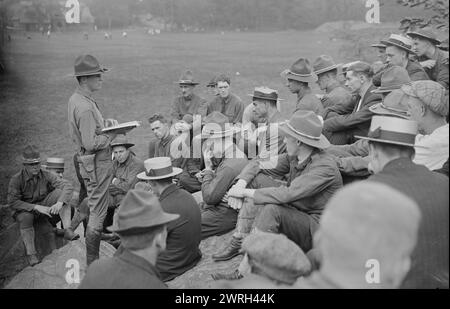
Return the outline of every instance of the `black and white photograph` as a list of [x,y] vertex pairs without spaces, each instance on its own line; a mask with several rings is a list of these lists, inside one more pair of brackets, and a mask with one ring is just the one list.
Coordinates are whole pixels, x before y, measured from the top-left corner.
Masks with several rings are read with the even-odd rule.
[[0,231],[0,289],[165,289],[172,294],[154,294],[169,304],[193,304],[206,307],[217,304],[284,304],[289,297],[285,290],[338,289],[449,289],[449,0],[0,0]]

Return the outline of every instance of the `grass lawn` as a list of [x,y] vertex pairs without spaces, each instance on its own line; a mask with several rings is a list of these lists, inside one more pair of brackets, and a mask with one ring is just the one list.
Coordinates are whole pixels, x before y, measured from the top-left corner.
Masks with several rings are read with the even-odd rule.
[[2,147],[0,154],[0,204],[5,203],[8,183],[11,176],[21,169],[20,156],[23,147],[29,142],[38,146],[44,159],[48,156],[64,157],[66,161],[66,178],[75,180],[71,159],[76,149],[69,136],[67,117],[67,103],[76,85],[76,79],[66,76],[73,72],[73,60],[80,54],[91,53],[97,57],[101,63],[113,70],[104,77],[103,89],[95,95],[104,117],[117,119],[121,122],[136,120],[143,120],[143,126],[131,132],[129,136],[136,144],[134,150],[140,158],[145,159],[147,155],[147,145],[152,136],[146,119],[155,112],[168,113],[171,103],[179,90],[175,82],[183,71],[189,68],[201,83],[196,89],[197,93],[207,98],[205,85],[215,73],[225,72],[231,74],[232,91],[241,97],[246,104],[251,103],[247,93],[252,93],[255,86],[265,85],[278,90],[283,101],[281,111],[288,118],[295,105],[295,98],[284,85],[279,73],[300,57],[306,57],[312,61],[321,54],[330,54],[339,63],[338,52],[341,42],[328,40],[327,34],[319,34],[312,32],[232,33],[207,33],[163,34],[156,36],[148,36],[137,30],[128,32],[128,38],[122,38],[119,31],[113,32],[113,40],[104,40],[102,32],[91,34],[88,40],[83,40],[82,33],[54,33],[50,39],[33,32],[31,40],[19,34],[5,47],[5,61],[9,74],[0,76],[0,140]]

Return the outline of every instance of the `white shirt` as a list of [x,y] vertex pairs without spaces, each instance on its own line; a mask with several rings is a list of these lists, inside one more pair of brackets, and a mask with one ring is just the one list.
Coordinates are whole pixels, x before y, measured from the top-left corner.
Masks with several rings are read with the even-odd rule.
[[415,145],[418,146],[423,146],[428,148],[415,147],[415,156],[413,162],[417,164],[424,165],[430,170],[434,170],[438,169],[442,167],[449,157],[449,123],[443,126],[436,129],[432,134],[428,135],[423,135],[419,134],[416,136]]

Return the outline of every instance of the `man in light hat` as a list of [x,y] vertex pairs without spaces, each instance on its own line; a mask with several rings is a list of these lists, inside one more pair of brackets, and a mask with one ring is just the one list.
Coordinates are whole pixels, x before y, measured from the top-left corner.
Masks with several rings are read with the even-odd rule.
[[407,35],[411,37],[413,41],[413,49],[419,58],[422,64],[427,60],[427,65],[424,65],[426,71],[431,80],[435,81],[441,84],[445,89],[449,90],[449,57],[448,52],[440,50],[437,46],[440,42],[435,33],[429,28],[423,28],[408,32]]
[[323,112],[323,108],[322,103],[316,96],[312,94],[309,84],[317,82],[317,77],[312,71],[312,67],[308,59],[304,58],[300,58],[288,69],[284,70],[280,75],[287,80],[287,87],[292,93],[297,95],[297,101],[294,113],[296,110],[309,110],[315,112],[318,116]]
[[345,137],[340,136],[339,140],[345,144],[349,144],[355,142],[354,134],[366,136],[369,128],[372,112],[368,109],[373,105],[379,103],[382,99],[381,95],[371,92],[376,88],[372,83],[373,72],[370,64],[359,61],[350,66],[346,71],[346,85],[350,91],[354,94],[356,103],[352,112],[348,114],[335,116],[324,121],[323,132],[331,143],[336,140],[333,136],[337,134],[340,135],[344,134]]
[[116,251],[114,257],[96,261],[90,265],[79,287],[81,289],[164,289],[168,287],[161,281],[160,276],[155,266],[160,253],[166,249],[167,229],[168,224],[178,219],[180,215],[167,213],[163,211],[157,197],[150,192],[135,190],[130,190],[125,197],[118,212],[118,219],[109,229],[120,236],[122,248]]
[[448,227],[449,217],[449,182],[448,177],[431,171],[424,166],[413,163],[414,149],[419,147],[415,142],[418,131],[418,122],[394,117],[373,116],[370,131],[367,137],[360,137],[369,141],[370,168],[375,175],[370,177],[367,181],[380,182],[398,190],[413,199],[418,205],[422,214],[422,219],[417,246],[412,255],[412,262],[411,269],[401,287],[408,288],[448,288],[449,254],[449,231]]
[[[238,177],[238,181],[228,193],[230,197],[253,199],[254,204],[259,206],[260,210],[255,219],[254,228],[260,231],[284,234],[306,252],[312,248],[312,236],[317,229],[319,220],[326,203],[335,192],[342,187],[342,179],[335,161],[324,150],[330,145],[326,137],[322,135],[322,123],[317,115],[310,111],[298,111],[287,122],[280,125],[280,129],[286,134],[285,141],[287,148],[287,153],[277,157],[277,167],[269,166],[273,171],[283,175],[287,175],[287,185],[254,189],[246,188],[260,171],[265,168],[266,162],[260,161],[246,168]],[[223,276],[215,276],[220,280]],[[238,243],[235,239],[231,242]]]
[[[399,66],[406,69],[408,73],[411,80],[427,80],[430,78],[425,71],[419,63],[411,60],[409,57],[409,55],[414,53],[412,49],[412,41],[408,38],[401,35],[391,34],[390,38],[380,41],[386,45],[386,69],[392,66]],[[385,70],[383,70],[374,76],[373,82],[376,87],[380,86],[381,81],[381,77]]]
[[[314,237],[314,247],[321,252],[321,261],[320,270],[313,272],[308,278],[299,278],[292,288],[299,289],[348,289],[375,288],[390,289],[399,287],[414,262],[411,258],[411,254],[417,242],[421,215],[417,203],[406,195],[385,184],[363,181],[346,186],[332,197],[328,203],[320,221],[320,226]],[[380,272],[370,278],[370,269]]]
[[145,167],[145,171],[137,175],[140,180],[149,184],[153,193],[157,195],[162,208],[166,212],[180,214],[179,218],[171,222],[167,226],[167,233],[168,231],[166,250],[159,255],[156,264],[156,268],[160,274],[163,281],[169,281],[182,274],[196,265],[201,258],[201,253],[199,249],[199,245],[201,240],[201,217],[200,210],[194,198],[186,191],[176,186],[173,182],[173,178],[182,172],[181,168],[172,167],[170,158],[166,157],[150,158],[144,161]]
[[245,154],[233,143],[233,136],[236,130],[229,122],[228,117],[219,112],[213,112],[205,118],[205,124],[202,130],[202,138],[205,140],[203,144],[203,155],[205,168],[202,172],[202,195],[205,205],[202,211],[202,239],[212,236],[225,234],[235,227],[237,216],[237,211],[229,206],[226,194],[236,178],[248,162]]
[[208,115],[215,111],[219,112],[223,114],[228,117],[230,123],[234,124],[238,123],[242,123],[243,114],[245,107],[242,101],[239,97],[234,94],[230,92],[231,81],[229,76],[222,74],[216,77],[217,87],[219,95],[214,98],[213,100],[208,103],[207,113]]
[[36,147],[29,145],[24,150],[22,156],[23,169],[12,177],[9,184],[7,201],[9,206],[14,210],[13,216],[19,223],[20,233],[25,246],[26,251],[30,265],[34,265],[39,263],[35,246],[35,236],[34,223],[38,220],[44,220],[47,218],[54,226],[60,219],[64,219],[63,224],[65,229],[70,226],[70,207],[69,203],[72,195],[73,188],[70,182],[59,177],[53,173],[41,169],[41,160],[39,152]]
[[242,268],[246,269],[245,278],[235,281],[218,281],[215,287],[225,289],[245,289],[268,288],[275,288],[280,285],[292,285],[300,277],[309,275],[311,269],[311,265],[308,259],[301,249],[284,235],[263,232],[259,232],[248,236],[242,244],[242,250],[245,255],[241,263]]
[[179,87],[181,92],[181,96],[177,97],[174,101],[172,105],[170,114],[173,122],[180,120],[187,114],[194,115],[199,115],[202,117],[206,117],[207,105],[207,101],[195,94],[194,91],[195,86],[200,83],[196,82],[191,71],[187,69],[181,76],[178,82]]
[[68,103],[68,118],[70,135],[77,148],[78,160],[80,164],[80,173],[86,185],[88,194],[88,203],[90,211],[88,226],[86,232],[86,256],[88,265],[99,257],[99,249],[104,220],[106,216],[109,202],[108,189],[112,179],[111,169],[112,165],[112,157],[110,144],[116,135],[113,130],[106,134],[101,131],[106,127],[119,124],[113,119],[104,119],[92,95],[102,87],[102,74],[108,72],[108,69],[101,67],[97,59],[91,55],[83,55],[76,58],[74,66],[74,75],[78,82],[78,86]]
[[317,83],[320,89],[326,93],[321,99],[324,110],[321,116],[325,120],[334,116],[351,113],[354,107],[353,105],[352,96],[348,90],[342,85],[341,85],[337,79],[337,70],[338,66],[330,56],[322,55],[317,58],[313,64],[313,70],[317,77]]

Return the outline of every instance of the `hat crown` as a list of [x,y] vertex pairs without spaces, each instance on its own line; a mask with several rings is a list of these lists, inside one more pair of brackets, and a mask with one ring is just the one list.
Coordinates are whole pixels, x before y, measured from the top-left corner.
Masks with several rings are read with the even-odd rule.
[[370,132],[373,132],[377,130],[387,131],[405,134],[416,135],[418,134],[418,126],[417,122],[400,118],[395,117],[383,116],[373,116],[371,121]]
[[264,86],[262,87],[255,87],[253,95],[253,98],[269,100],[276,101],[278,100],[278,91],[275,90]]
[[371,66],[369,63],[362,61],[356,61],[352,63],[347,67],[346,71],[362,72],[367,74],[371,74]]
[[46,166],[44,166],[48,169],[53,169],[64,170],[64,158],[49,157],[46,161]]
[[97,71],[101,74],[102,69],[98,61],[94,56],[90,55],[82,55],[78,57],[77,57],[75,61],[74,66],[75,75],[81,75],[85,73],[91,73]]
[[420,28],[416,30],[408,32],[407,35],[411,37],[415,37],[419,36],[430,40],[435,42],[436,43],[440,44],[440,40],[437,37],[436,33],[430,28],[428,27],[424,27],[426,28]]
[[37,148],[33,145],[27,145],[24,150],[22,155],[25,162],[29,162],[34,161],[39,162],[40,160],[40,154]]
[[195,82],[193,74],[191,70],[186,70],[180,77],[179,82],[177,83],[182,84],[196,84],[196,80]]
[[408,73],[406,69],[399,66],[392,66],[385,70],[381,77],[381,82],[380,86],[381,88],[398,89],[403,85],[411,82],[411,80]]
[[117,135],[111,143],[111,147],[120,146],[124,146],[128,148],[129,147],[133,146],[135,144],[130,143],[126,137],[125,135],[121,134],[119,135]]
[[313,69],[316,74],[324,73],[331,70],[335,69],[337,66],[332,57],[327,55],[321,55],[314,61],[313,65]]
[[301,75],[311,75],[312,71],[312,67],[308,59],[304,58],[300,58],[293,64],[292,65],[290,69],[291,73]]
[[402,98],[404,97],[404,93],[401,90],[397,89],[399,90],[395,90],[386,96],[383,101],[382,104],[383,107],[395,112],[404,113],[405,113],[405,116],[410,114],[408,112],[408,107],[402,104]]
[[306,111],[300,110],[295,113],[287,123],[291,128],[295,130],[295,132],[301,135],[306,135],[306,136],[318,139],[321,135],[323,127],[322,121],[319,118],[314,112],[310,111]]
[[407,95],[415,97],[419,99],[433,111],[438,114],[442,116],[447,116],[449,109],[449,104],[448,97],[446,97],[446,92],[444,87],[440,84],[434,81],[428,80],[417,81],[411,82],[411,84],[402,86],[401,90],[407,94]]

